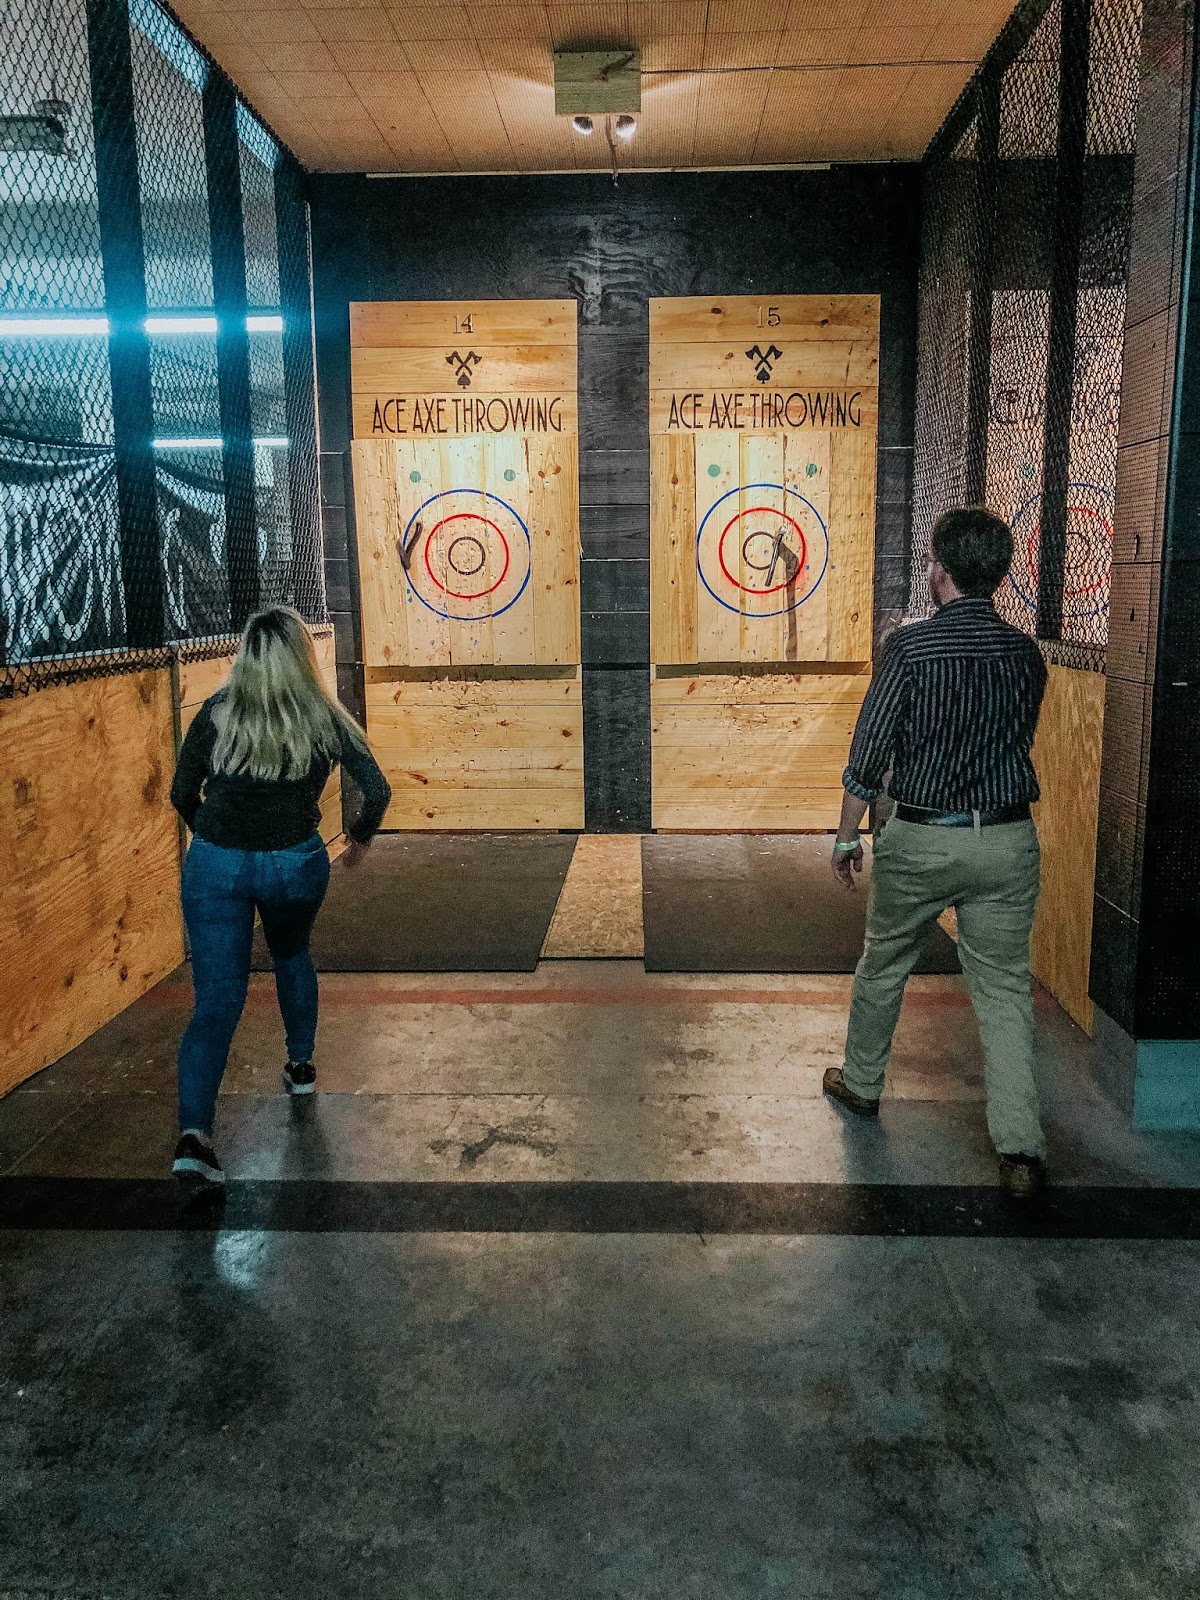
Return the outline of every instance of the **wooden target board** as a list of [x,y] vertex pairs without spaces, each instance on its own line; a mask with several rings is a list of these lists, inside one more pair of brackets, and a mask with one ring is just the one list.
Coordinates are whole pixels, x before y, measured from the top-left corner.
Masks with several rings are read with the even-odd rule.
[[351,305],[352,449],[369,730],[394,788],[387,825],[395,827],[569,827],[582,825],[582,727],[580,662],[576,303],[572,301],[360,302]]
[[355,435],[353,450],[365,662],[373,666],[489,666],[579,662],[579,576],[576,305],[568,302],[378,303],[351,305],[352,386]]
[[[878,296],[688,297],[650,302],[652,754],[654,826],[666,828],[814,828],[836,823],[847,729],[868,682],[872,635],[879,329]],[[693,665],[708,668],[703,694],[678,669]]]

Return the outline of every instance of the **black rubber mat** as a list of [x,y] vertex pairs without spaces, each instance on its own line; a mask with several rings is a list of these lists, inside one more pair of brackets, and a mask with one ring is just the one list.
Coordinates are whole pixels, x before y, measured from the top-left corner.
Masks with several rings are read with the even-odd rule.
[[[351,870],[335,862],[327,896],[313,931],[311,949],[318,971],[534,971],[574,849],[573,834],[403,834],[378,835],[365,859]],[[259,929],[256,933],[254,967],[266,971],[271,966]]]
[[[824,835],[656,835],[642,838],[645,963],[647,971],[678,972],[846,973],[853,972],[863,949],[870,850],[855,894],[837,886],[830,871],[831,838]],[[960,971],[954,941],[933,923],[916,972],[953,973]]]

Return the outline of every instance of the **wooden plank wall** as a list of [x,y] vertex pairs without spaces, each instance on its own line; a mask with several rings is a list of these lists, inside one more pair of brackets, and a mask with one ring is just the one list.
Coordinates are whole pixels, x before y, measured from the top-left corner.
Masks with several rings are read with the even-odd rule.
[[[827,828],[836,825],[848,737],[834,739],[835,725],[852,724],[867,684],[872,647],[879,308],[877,295],[661,299],[650,302],[651,493],[652,821],[656,828]],[[671,669],[695,663],[729,668],[725,674],[679,678]],[[738,676],[738,665],[788,668],[761,676]],[[851,669],[840,677],[821,669],[835,663]]]
[[1078,1024],[1090,1033],[1093,1015],[1089,984],[1102,734],[1104,721],[1105,679],[1103,674],[1052,665],[1032,756],[1043,798],[1034,810],[1042,849],[1042,889],[1034,924],[1031,949],[1034,974]]
[[842,795],[841,779],[857,715],[870,678],[867,670],[838,673],[668,676],[657,668],[652,684],[653,798],[656,828],[700,831],[822,829],[836,822]]
[[176,820],[167,800],[174,760],[171,672],[157,669],[41,689],[0,703],[0,858],[6,865],[0,901],[0,1094],[65,1054],[180,964],[184,952],[179,897],[179,847]]
[[[185,952],[179,899],[180,829],[168,795],[179,741],[202,703],[226,680],[232,656],[61,685],[0,701],[0,859],[5,865],[4,893],[0,897],[0,1095],[66,1054],[183,962]],[[344,848],[339,774],[335,771],[323,795],[321,833],[334,857]],[[323,679],[336,694],[333,633],[314,634]]]
[[385,826],[397,828],[530,828],[583,826],[582,697],[580,658],[576,303],[572,301],[357,303],[351,306],[353,457],[368,731],[395,792]]
[[368,667],[366,693],[371,744],[392,785],[392,799],[383,827],[399,829],[570,829],[583,827],[583,722],[580,668],[569,667],[502,678],[483,671],[467,677],[406,676]]

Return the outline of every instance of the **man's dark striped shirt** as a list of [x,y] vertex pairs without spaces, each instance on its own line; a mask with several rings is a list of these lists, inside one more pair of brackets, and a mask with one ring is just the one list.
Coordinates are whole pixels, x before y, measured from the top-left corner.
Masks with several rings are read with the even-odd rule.
[[1041,652],[1033,639],[1000,619],[988,599],[964,598],[950,602],[930,619],[898,629],[889,639],[859,716],[844,779],[845,788],[863,800],[875,800],[890,770],[889,792],[897,802],[939,811],[998,810],[1038,799],[1039,789],[1030,754],[1047,676]]

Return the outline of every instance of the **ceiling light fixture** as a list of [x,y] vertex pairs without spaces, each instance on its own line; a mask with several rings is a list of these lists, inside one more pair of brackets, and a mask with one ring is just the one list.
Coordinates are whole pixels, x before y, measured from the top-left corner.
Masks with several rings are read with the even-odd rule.
[[637,122],[634,116],[627,114],[621,114],[616,118],[615,131],[618,136],[627,140],[632,138],[637,130]]
[[582,135],[591,135],[594,130],[594,123],[592,117],[585,115],[577,115],[572,118],[572,126],[576,132]]

